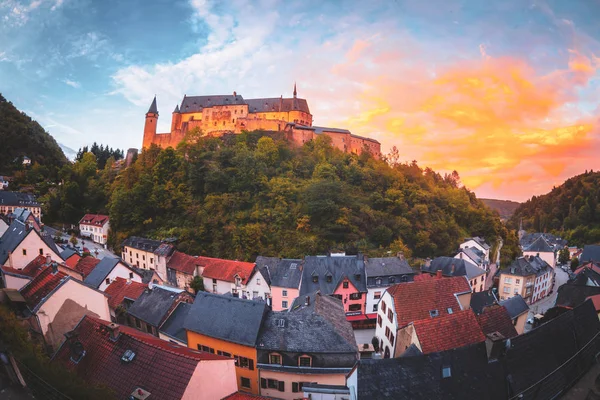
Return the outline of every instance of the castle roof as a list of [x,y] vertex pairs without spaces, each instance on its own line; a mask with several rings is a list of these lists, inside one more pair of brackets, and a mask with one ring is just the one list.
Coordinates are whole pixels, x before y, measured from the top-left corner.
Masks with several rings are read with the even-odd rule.
[[179,105],[176,105],[176,106],[173,113],[178,113],[180,112]]
[[151,105],[148,111],[148,113],[151,113],[158,114],[156,99],[156,96],[155,96]]
[[180,112],[184,113],[201,112],[204,108],[208,108],[216,106],[235,105],[247,105],[249,113],[262,112],[284,112],[296,110],[311,114],[306,99],[295,98],[260,98],[244,100],[243,96],[237,95],[220,95],[198,96],[184,96],[181,105]]

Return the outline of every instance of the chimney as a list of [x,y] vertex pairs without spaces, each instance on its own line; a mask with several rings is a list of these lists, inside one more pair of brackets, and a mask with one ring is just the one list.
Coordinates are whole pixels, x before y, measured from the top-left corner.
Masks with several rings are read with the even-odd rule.
[[440,279],[442,278],[442,270],[437,270],[436,275],[437,278]]
[[128,277],[126,281],[127,286],[128,285],[132,283],[130,282],[132,282],[130,277]]
[[45,263],[48,265],[51,264],[52,261],[51,256],[48,252],[46,255],[46,259]]
[[306,296],[305,299],[305,306],[309,306],[310,304],[310,296]]
[[233,96],[236,97],[237,95],[236,91],[233,91]]
[[119,325],[115,323],[111,323],[108,325],[108,329],[110,333],[110,340],[115,341],[117,341],[119,337],[120,333]]
[[461,250],[460,255],[460,259],[463,259],[463,253]]

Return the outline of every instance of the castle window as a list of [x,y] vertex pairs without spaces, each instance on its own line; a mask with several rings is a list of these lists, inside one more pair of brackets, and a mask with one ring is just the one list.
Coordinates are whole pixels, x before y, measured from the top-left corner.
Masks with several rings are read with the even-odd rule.
[[232,119],[232,123],[235,123],[235,119]]
[[225,126],[225,122],[224,120],[222,125]]

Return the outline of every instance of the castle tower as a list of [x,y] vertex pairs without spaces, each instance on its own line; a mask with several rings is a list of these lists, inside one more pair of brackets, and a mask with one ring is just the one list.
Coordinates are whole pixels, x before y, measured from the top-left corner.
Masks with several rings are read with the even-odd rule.
[[297,96],[296,83],[294,83],[293,97],[296,98]]
[[144,127],[143,148],[149,148],[152,143],[154,142],[154,138],[156,134],[157,130],[158,111],[157,109],[156,96],[155,96],[147,113],[146,114],[145,126]]
[[182,117],[178,105],[176,105],[176,107],[172,114],[171,132],[173,132],[181,128],[181,119]]

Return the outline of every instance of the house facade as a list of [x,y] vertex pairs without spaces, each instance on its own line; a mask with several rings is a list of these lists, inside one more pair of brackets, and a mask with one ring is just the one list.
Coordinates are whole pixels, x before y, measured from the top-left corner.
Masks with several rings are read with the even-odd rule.
[[230,293],[235,297],[250,299],[252,298],[252,292],[257,286],[255,281],[252,287],[248,287],[248,284],[255,273],[255,264],[253,263],[206,257],[197,257],[197,261],[203,278],[205,290],[212,293],[221,294]]
[[557,255],[556,248],[548,242],[544,236],[539,236],[536,240],[526,247],[523,248],[523,256],[529,256],[533,257],[538,256],[550,266],[550,267],[555,268],[556,264],[556,259]]
[[499,271],[499,292],[500,300],[505,300],[519,294],[529,305],[545,297],[550,293],[554,276],[554,271],[547,262],[538,256],[525,256],[519,258],[512,263],[509,267]]
[[39,255],[33,260],[23,269],[17,269],[9,267],[0,267],[0,281],[5,288],[19,290],[32,280],[47,267],[55,267],[61,272],[78,280],[82,280],[82,275],[77,271],[69,267],[65,264],[52,260],[50,255],[43,256]]
[[298,297],[302,279],[303,259],[282,259],[274,257],[268,257],[258,256],[255,262],[257,268],[265,282],[269,285],[271,300],[271,306],[273,311],[280,311],[287,310],[291,305],[294,299]]
[[109,216],[97,214],[85,214],[79,222],[80,235],[84,237],[88,237],[95,242],[101,244],[106,245],[110,228],[110,223]]
[[50,255],[52,259],[62,261],[59,250],[50,237],[41,235],[36,229],[18,220],[14,220],[9,227],[3,236],[0,242],[0,266],[5,266],[17,269],[22,269],[39,255]]
[[483,254],[484,261],[490,262],[490,246],[486,242],[484,238],[478,237],[473,237],[469,238],[466,238],[464,242],[459,245],[460,249],[472,248],[476,249]]
[[198,258],[178,251],[174,251],[166,263],[167,277],[169,284],[185,290],[190,290],[190,284],[194,277],[200,275],[200,264],[197,259]]
[[116,278],[128,279],[138,283],[142,283],[142,276],[129,267],[118,258],[108,257],[104,257],[87,276],[84,281],[84,283],[91,287],[104,291]]
[[41,206],[33,195],[25,193],[7,191],[3,190],[0,193],[0,214],[7,215],[13,212],[17,208],[23,208],[32,212],[35,218],[41,223],[42,221],[42,213]]
[[487,274],[485,269],[480,268],[467,260],[462,258],[444,257],[438,257],[429,261],[428,261],[422,266],[421,271],[429,274],[434,275],[441,271],[442,275],[447,277],[456,276],[465,276],[469,282],[473,292],[480,292],[485,290],[485,283]]
[[172,244],[163,242],[156,240],[133,236],[126,239],[122,244],[122,259],[132,266],[146,270],[156,271],[160,277],[161,281],[168,281],[167,276],[167,261],[175,249]]
[[415,273],[406,260],[400,255],[395,257],[375,258],[364,258],[365,270],[367,282],[366,314],[373,314],[369,317],[376,318],[377,306],[383,294],[389,287],[399,283],[412,281]]
[[525,324],[529,314],[529,307],[524,299],[519,295],[515,295],[508,299],[499,302],[499,305],[503,306],[507,311],[518,334],[520,335],[524,333]]

